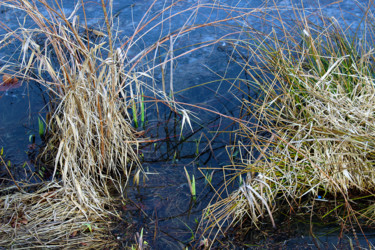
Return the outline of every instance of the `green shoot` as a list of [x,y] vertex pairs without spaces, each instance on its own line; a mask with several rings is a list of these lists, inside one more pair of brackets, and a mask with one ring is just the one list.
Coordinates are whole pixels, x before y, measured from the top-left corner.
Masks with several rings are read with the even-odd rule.
[[34,136],[33,134],[29,136],[29,142],[31,143],[35,143],[35,134]]
[[132,110],[133,114],[134,125],[136,129],[137,128],[138,128],[137,112],[136,104],[133,100]]
[[39,135],[41,138],[44,136],[44,125],[42,120],[38,117],[38,125],[39,131],[38,129]]
[[87,228],[88,230],[89,228],[90,233],[94,232],[92,231],[92,227],[90,223],[86,223],[84,224]]
[[177,161],[178,163],[177,155],[177,151],[175,151],[173,157],[172,162],[176,163]]
[[43,178],[44,176],[44,174],[46,170],[46,168],[42,166],[38,172],[41,177]]
[[198,156],[199,154],[199,147],[202,136],[198,139],[200,140],[196,139],[194,140],[196,144],[196,148],[195,155]]
[[243,184],[243,180],[242,175],[239,175],[239,186],[241,187]]
[[191,236],[190,240],[193,241],[195,238],[194,230],[190,227],[188,226],[190,225],[188,225],[183,221],[179,219],[189,230],[191,232]]
[[193,174],[191,179],[186,169],[186,167],[184,167],[185,172],[187,179],[189,187],[193,200],[196,201],[196,189],[195,178]]
[[193,199],[195,202],[196,198],[196,189],[195,178],[193,174],[192,176],[192,191],[191,192],[193,196]]
[[232,147],[232,153],[233,151],[232,158],[235,159],[236,159],[239,153],[239,149],[238,151],[235,147]]
[[141,101],[141,127],[144,127],[145,125],[145,112],[144,101],[144,97],[142,94]]
[[211,211],[209,207],[208,207],[205,212],[205,217],[203,218],[209,218],[209,217],[211,213]]
[[212,180],[213,172],[210,174],[207,172],[205,175],[205,184],[211,184]]

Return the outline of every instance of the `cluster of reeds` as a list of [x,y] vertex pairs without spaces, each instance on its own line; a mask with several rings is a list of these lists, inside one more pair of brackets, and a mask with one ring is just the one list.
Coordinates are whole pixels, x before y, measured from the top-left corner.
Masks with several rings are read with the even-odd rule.
[[233,52],[239,55],[235,63],[241,65],[250,79],[243,79],[236,87],[244,90],[243,86],[256,87],[260,97],[255,100],[251,97],[243,99],[242,114],[239,131],[235,131],[238,143],[230,148],[239,152],[239,159],[226,169],[233,174],[223,186],[223,191],[241,179],[240,187],[225,198],[214,203],[207,209],[206,218],[211,226],[216,225],[221,229],[226,225],[232,225],[249,219],[256,228],[265,222],[276,226],[276,212],[288,212],[303,211],[308,215],[316,215],[316,208],[323,206],[327,208],[321,217],[333,215],[344,223],[361,225],[360,218],[364,218],[366,222],[373,223],[375,218],[374,208],[375,172],[374,166],[375,146],[373,140],[375,133],[374,119],[375,115],[375,77],[372,20],[370,13],[366,13],[365,31],[344,28],[334,19],[322,17],[319,25],[310,22],[303,16],[294,22],[295,27],[282,20],[281,32],[275,28],[268,35],[250,29],[246,31],[246,39],[232,41]]
[[[81,23],[75,13],[81,8],[85,11],[83,2],[78,3],[73,13],[68,18],[57,0],[52,3],[43,0],[35,1],[14,1],[4,3],[8,6],[25,12],[28,19],[33,19],[34,25],[14,30],[11,35],[22,39],[22,63],[18,74],[22,79],[42,84],[51,94],[52,115],[46,120],[48,128],[45,148],[40,157],[42,161],[52,165],[53,169],[50,183],[46,188],[30,194],[19,188],[22,192],[1,197],[1,213],[3,219],[1,229],[1,245],[23,247],[32,245],[53,246],[86,247],[89,241],[96,239],[95,247],[109,243],[105,240],[109,235],[107,218],[111,212],[111,204],[114,188],[119,193],[123,193],[125,185],[134,166],[141,172],[138,162],[136,134],[127,111],[136,100],[129,98],[129,89],[140,89],[134,85],[139,84],[138,73],[133,70],[125,71],[124,63],[126,58],[122,49],[115,49],[111,19],[111,9],[103,1],[101,6],[104,13],[104,31],[89,29],[86,19]],[[97,40],[92,41],[93,31]],[[98,239],[104,240],[99,244]]]

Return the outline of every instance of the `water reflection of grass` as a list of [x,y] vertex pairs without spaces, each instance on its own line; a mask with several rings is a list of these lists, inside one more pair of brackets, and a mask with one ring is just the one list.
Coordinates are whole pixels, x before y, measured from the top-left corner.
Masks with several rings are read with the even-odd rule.
[[[245,90],[247,84],[258,88],[262,96],[256,100],[244,100],[242,108],[244,114],[237,134],[237,143],[233,146],[241,152],[239,160],[233,160],[233,165],[226,167],[231,171],[236,170],[221,189],[219,197],[225,196],[226,187],[243,176],[247,177],[238,190],[212,204],[207,210],[209,212],[204,219],[208,224],[207,231],[214,235],[213,226],[222,230],[228,225],[242,224],[245,220],[255,228],[262,228],[265,222],[277,227],[280,211],[291,216],[304,210],[304,215],[319,216],[323,219],[331,218],[336,220],[338,224],[354,227],[373,223],[375,218],[374,207],[375,174],[374,165],[374,108],[375,104],[373,36],[372,16],[368,10],[364,19],[366,30],[362,33],[349,34],[336,20],[321,17],[319,26],[310,22],[304,16],[297,19],[292,27],[284,20],[280,25],[282,32],[276,32],[276,27],[267,35],[244,27],[245,39],[229,41],[238,59],[233,59],[234,63],[241,65],[249,78],[241,81],[242,86],[235,86]],[[367,241],[369,248],[371,243]]]

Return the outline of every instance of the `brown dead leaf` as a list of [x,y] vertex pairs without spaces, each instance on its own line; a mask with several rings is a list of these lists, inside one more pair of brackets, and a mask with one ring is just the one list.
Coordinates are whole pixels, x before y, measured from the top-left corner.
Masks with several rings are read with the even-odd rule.
[[2,81],[3,79],[3,84],[8,85],[17,84],[18,82],[18,78],[14,77],[13,77],[9,74],[3,74]]

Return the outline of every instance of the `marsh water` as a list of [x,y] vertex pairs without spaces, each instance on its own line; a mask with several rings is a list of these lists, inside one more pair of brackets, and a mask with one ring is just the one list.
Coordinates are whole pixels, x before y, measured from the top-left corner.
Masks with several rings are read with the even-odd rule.
[[[247,78],[238,65],[231,63],[231,48],[224,40],[245,35],[240,32],[234,32],[229,28],[210,25],[188,33],[176,39],[164,49],[168,51],[173,45],[175,59],[173,63],[173,90],[175,100],[187,104],[185,108],[193,111],[191,127],[186,123],[182,129],[180,117],[161,104],[146,106],[146,123],[138,130],[146,130],[145,136],[153,142],[142,144],[143,166],[147,174],[144,181],[137,185],[131,184],[128,190],[128,203],[123,204],[122,212],[125,223],[119,224],[113,232],[125,246],[134,240],[135,233],[143,231],[144,238],[153,249],[181,249],[187,247],[196,247],[199,242],[194,236],[199,230],[198,226],[203,210],[214,196],[214,191],[204,176],[212,176],[212,186],[219,187],[224,179],[221,168],[230,163],[228,154],[233,153],[228,145],[233,143],[233,135],[221,132],[235,129],[236,125],[216,113],[235,117],[239,115],[240,99],[252,97],[256,98],[257,92],[251,89],[246,93],[236,92],[228,79]],[[159,18],[149,23],[147,27],[157,26],[151,30],[145,29],[138,36],[143,35],[127,56],[134,57],[143,49],[171,33],[178,32],[181,28],[227,18],[231,15],[241,15],[242,13],[229,12],[229,7],[241,8],[254,13],[236,21],[228,21],[227,25],[235,27],[251,27],[267,34],[273,27],[265,23],[272,21],[276,28],[279,24],[276,17],[279,15],[292,23],[294,14],[291,8],[304,9],[309,20],[319,22],[317,16],[322,14],[343,23],[348,27],[358,27],[367,1],[359,3],[350,0],[338,1],[261,1],[257,0],[239,1],[224,0],[220,1],[196,0],[176,1],[125,0],[113,2],[114,27],[120,39],[118,46],[132,35],[146,13],[151,17],[172,4],[174,5]],[[0,92],[0,148],[4,148],[4,155],[14,176],[19,180],[38,182],[38,176],[33,161],[41,143],[38,133],[38,119],[44,119],[47,112],[48,94],[42,87],[32,82],[24,82],[21,87]],[[339,243],[340,225],[323,226],[314,233],[321,242],[315,242],[310,235],[308,223],[301,222],[282,231],[269,232],[267,235],[255,236],[251,234],[241,242],[235,242],[234,233],[230,234],[234,237],[226,239],[228,248],[242,245],[248,247],[267,246],[316,248],[317,244],[324,248],[331,248]],[[23,21],[24,15],[18,11],[4,6],[0,6],[0,21],[6,25],[0,31],[1,36],[6,33],[6,27],[13,30]],[[100,1],[93,0],[86,3],[86,11],[89,27],[101,28],[104,24]],[[168,82],[165,86],[166,92],[172,92],[169,82],[171,76],[168,63],[166,72],[162,72],[159,67],[152,71],[155,79],[151,84],[161,90],[164,76]],[[0,67],[17,61],[8,61],[19,43],[0,49]],[[185,169],[191,177],[195,176],[197,191],[196,200],[192,199],[187,180]],[[67,15],[73,12],[77,2],[73,0],[63,0],[62,6]],[[279,8],[270,11],[266,17],[259,9],[275,5]],[[188,50],[199,46],[203,43],[210,44],[184,56],[178,57]],[[2,168],[0,174],[3,179],[9,180],[7,170]],[[366,245],[365,239],[358,234],[359,243]],[[206,108],[218,113],[205,111],[192,105]],[[375,239],[368,230],[367,239]],[[234,182],[232,189],[236,188],[238,184]],[[210,171],[206,168],[217,168]],[[77,15],[83,14],[78,10]],[[345,244],[349,242],[345,237]]]

